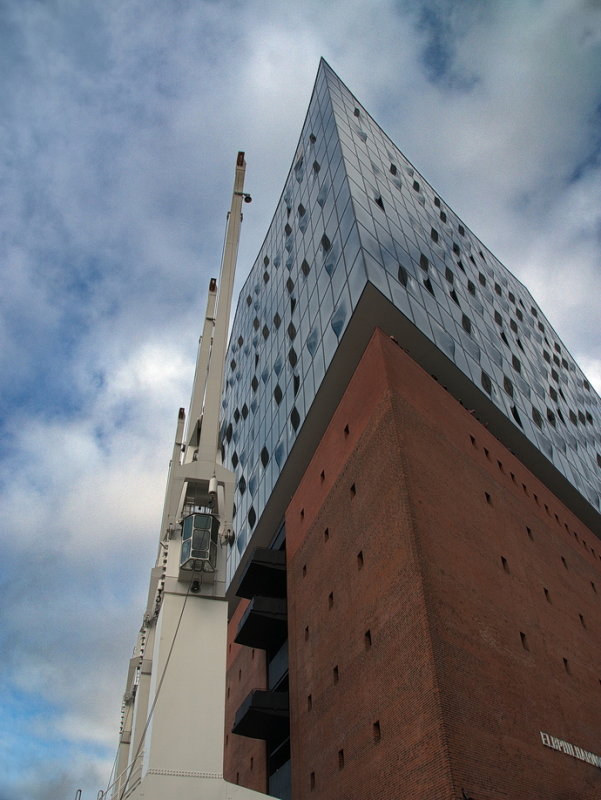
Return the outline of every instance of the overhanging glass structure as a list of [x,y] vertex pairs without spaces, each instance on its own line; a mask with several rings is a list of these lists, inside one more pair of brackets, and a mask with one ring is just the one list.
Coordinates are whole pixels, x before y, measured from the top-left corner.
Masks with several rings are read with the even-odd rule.
[[[375,327],[380,326],[473,412],[595,530],[600,509],[601,443],[600,400],[526,288],[486,248],[402,154],[330,68],[322,61],[293,163],[261,250],[239,297],[227,358],[222,422],[223,460],[237,475],[235,539],[228,556],[228,582],[234,580],[249,543],[268,545],[284,510],[288,473],[300,475],[339,396]],[[316,414],[316,395],[324,397]]]

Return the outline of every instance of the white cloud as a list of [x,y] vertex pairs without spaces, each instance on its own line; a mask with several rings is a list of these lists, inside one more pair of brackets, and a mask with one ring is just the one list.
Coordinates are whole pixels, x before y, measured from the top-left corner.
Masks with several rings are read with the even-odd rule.
[[[159,515],[178,406],[187,405],[208,277],[217,274],[236,151],[246,149],[252,205],[245,208],[238,286],[259,249],[287,172],[307,106],[319,56],[324,55],[400,147],[490,248],[525,282],[599,390],[600,203],[598,145],[600,11],[595,3],[542,0],[538,4],[411,3],[315,0],[296,6],[262,0],[247,2],[150,3],[139,0],[40,3],[23,0],[6,11],[6,35],[0,33],[0,92],[5,113],[0,141],[1,213],[0,255],[5,299],[0,334],[8,453],[0,464],[2,516],[7,546],[3,634],[10,642],[2,680],[51,705],[36,721],[36,735],[102,744],[115,741],[122,682],[145,598],[147,570],[154,558]],[[86,778],[82,756],[71,750],[68,757],[27,762],[21,786],[0,783],[0,798],[65,796],[84,783],[92,793],[107,762],[96,756]]]

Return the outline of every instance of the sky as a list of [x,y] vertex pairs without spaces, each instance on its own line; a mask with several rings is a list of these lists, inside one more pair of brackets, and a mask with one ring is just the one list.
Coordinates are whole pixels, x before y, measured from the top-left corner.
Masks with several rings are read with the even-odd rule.
[[444,199],[531,292],[593,384],[601,391],[601,2],[593,0],[303,0],[0,0],[0,523],[2,531],[0,645],[0,800],[69,800],[80,787],[86,800],[107,784],[115,752],[126,671],[145,603],[149,568],[154,564],[166,474],[179,407],[188,403],[209,278],[217,277],[238,149],[247,152],[246,187],[254,201],[245,207],[236,286],[239,290],[260,247],[290,167],[321,55]]

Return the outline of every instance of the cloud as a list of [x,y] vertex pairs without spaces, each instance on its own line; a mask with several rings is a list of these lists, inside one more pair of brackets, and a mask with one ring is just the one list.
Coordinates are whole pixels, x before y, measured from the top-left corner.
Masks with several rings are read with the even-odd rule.
[[502,7],[465,0],[416,3],[360,0],[304,3],[110,0],[85,2],[22,0],[5,8],[0,36],[0,95],[4,113],[0,137],[1,219],[0,365],[3,378],[0,508],[5,540],[2,686],[11,716],[0,735],[15,764],[0,784],[0,799],[64,797],[80,786],[95,793],[110,770],[126,666],[145,602],[147,573],[154,560],[166,471],[179,406],[187,404],[207,282],[218,270],[236,152],[246,149],[252,205],[245,207],[237,286],[242,282],[259,249],[288,170],[307,106],[319,58],[322,54],[442,196],[528,286],[596,386],[601,389],[599,298],[600,206],[599,120],[601,16],[597,4],[542,0],[534,5],[511,0]]

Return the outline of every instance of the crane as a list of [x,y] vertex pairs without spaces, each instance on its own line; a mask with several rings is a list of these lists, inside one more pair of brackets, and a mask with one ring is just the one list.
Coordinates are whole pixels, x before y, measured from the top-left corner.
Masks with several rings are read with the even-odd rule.
[[103,795],[118,800],[164,800],[172,797],[181,800],[251,800],[266,796],[223,780],[223,761],[227,615],[225,592],[226,545],[232,542],[234,474],[220,462],[219,416],[224,377],[224,364],[242,215],[242,202],[250,202],[250,196],[244,192],[245,162],[243,151],[238,153],[231,207],[228,214],[219,283],[213,278],[209,283],[206,312],[199,346],[188,414],[180,407],[167,481],[156,563],[151,571],[147,605],[128,670],[114,782]]

